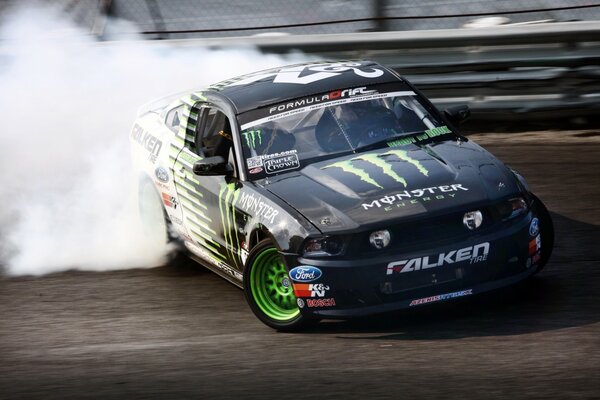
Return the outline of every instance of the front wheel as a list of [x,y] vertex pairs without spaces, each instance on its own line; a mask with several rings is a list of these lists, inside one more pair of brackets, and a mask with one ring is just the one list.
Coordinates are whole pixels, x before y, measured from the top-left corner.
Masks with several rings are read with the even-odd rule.
[[254,314],[265,324],[280,331],[291,331],[298,330],[306,326],[312,321],[301,314],[294,292],[292,282],[288,275],[283,258],[270,240],[263,240],[253,248],[249,255],[244,278],[244,290],[246,298]]

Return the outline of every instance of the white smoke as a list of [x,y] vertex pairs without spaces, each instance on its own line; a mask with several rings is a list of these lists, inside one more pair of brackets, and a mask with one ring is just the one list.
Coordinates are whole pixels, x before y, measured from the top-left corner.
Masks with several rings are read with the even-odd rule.
[[199,87],[243,73],[299,61],[299,56],[285,58],[265,55],[255,50],[215,51],[199,48],[174,48],[165,44],[136,41],[100,43],[70,22],[55,9],[38,7],[34,9],[21,9],[3,18],[0,34],[0,194],[2,201],[0,211],[0,262],[9,275],[36,275],[68,269],[99,270],[155,266],[163,262],[167,249],[149,248],[138,223],[138,209],[130,194],[137,190],[131,179],[128,136],[139,105],[168,94]]

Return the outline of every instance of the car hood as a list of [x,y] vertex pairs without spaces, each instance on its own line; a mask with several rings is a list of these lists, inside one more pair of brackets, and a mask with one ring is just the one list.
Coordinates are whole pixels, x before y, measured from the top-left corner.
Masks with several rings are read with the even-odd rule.
[[411,145],[393,148],[388,148],[349,155],[312,164],[297,172],[279,176],[263,186],[301,213],[323,232],[349,231],[379,224],[384,221],[408,219],[427,214],[450,212],[472,206],[481,206],[519,192],[519,188],[512,172],[492,155],[471,141],[448,140],[427,145]]

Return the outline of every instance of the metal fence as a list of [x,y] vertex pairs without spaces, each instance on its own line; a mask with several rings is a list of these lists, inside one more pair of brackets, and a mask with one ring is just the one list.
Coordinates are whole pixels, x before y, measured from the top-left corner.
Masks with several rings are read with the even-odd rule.
[[[476,20],[476,24],[521,23],[536,21],[549,21],[600,20],[600,1],[578,0],[496,0],[422,0],[415,3],[403,0],[172,0],[45,0],[44,4],[53,3],[67,11],[79,24],[100,35],[108,31],[114,33],[125,33],[123,24],[119,24],[115,19],[130,21],[134,24],[133,29],[151,39],[169,39],[244,36],[277,32],[291,34],[317,34],[444,29],[456,29]],[[29,0],[0,0],[0,12],[8,7],[27,4]]]
[[483,29],[465,29],[320,35],[300,35],[281,37],[256,37],[184,40],[170,40],[171,44],[181,46],[199,46],[217,48],[246,45],[256,47],[267,53],[287,53],[294,49],[326,59],[343,59],[364,58],[376,60],[392,67],[408,78],[430,97],[439,108],[465,103],[470,105],[475,121],[495,120],[498,129],[514,124],[514,120],[544,122],[555,125],[559,119],[570,124],[576,116],[580,122],[595,122],[600,111],[600,24],[596,21],[507,26]]
[[[439,108],[466,103],[471,107],[475,121],[493,121],[496,128],[515,126],[514,120],[546,122],[552,124],[563,121],[595,122],[600,111],[600,27],[599,21],[520,24],[535,19],[563,20],[599,18],[600,7],[585,1],[572,1],[567,4],[553,0],[505,1],[461,0],[423,0],[415,5],[393,0],[268,1],[114,0],[58,0],[63,8],[101,38],[114,28],[123,29],[123,24],[113,24],[107,15],[134,21],[147,38],[162,38],[177,46],[200,46],[218,48],[247,45],[260,48],[263,52],[284,53],[296,50],[328,59],[369,58],[391,66],[407,77],[429,96]],[[485,14],[512,11],[517,13],[507,14],[516,23],[498,27],[475,29],[438,29],[461,27],[464,22]],[[251,35],[264,31],[246,28],[272,25],[313,24],[291,28],[265,28],[264,32],[282,31],[297,34],[279,36]],[[352,22],[314,25],[320,21],[339,21],[344,19],[361,20]],[[535,8],[547,11],[521,12]],[[446,17],[451,14],[461,14],[461,17]],[[411,30],[417,29],[437,28],[433,30]],[[0,3],[6,8],[9,2]]]

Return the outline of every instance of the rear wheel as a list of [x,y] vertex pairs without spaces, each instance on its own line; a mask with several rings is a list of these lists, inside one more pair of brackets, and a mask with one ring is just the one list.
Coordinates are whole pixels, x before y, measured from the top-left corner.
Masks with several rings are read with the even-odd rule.
[[292,282],[288,275],[283,259],[276,248],[270,240],[263,240],[250,252],[244,278],[244,292],[251,309],[260,320],[267,325],[278,330],[287,331],[298,330],[307,325],[311,321],[301,314],[293,289]]
[[170,223],[164,208],[162,200],[153,183],[149,180],[144,180],[140,183],[139,192],[139,210],[142,227],[144,231],[143,233],[150,246],[154,248],[160,248],[169,245],[171,250],[168,261],[170,263],[178,256],[183,253],[183,249],[176,236],[171,232]]
[[553,250],[555,237],[554,236],[554,230],[552,218],[547,208],[538,197],[532,194],[534,198],[534,204],[535,210],[539,219],[541,242],[541,257],[535,273],[539,273],[545,266],[549,260]]

